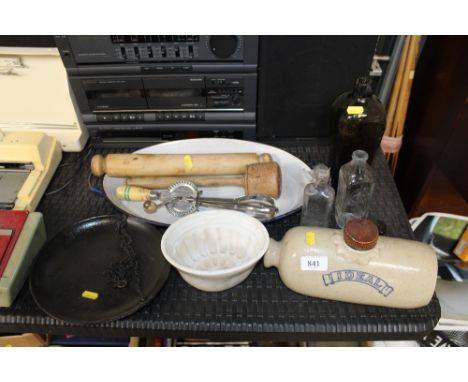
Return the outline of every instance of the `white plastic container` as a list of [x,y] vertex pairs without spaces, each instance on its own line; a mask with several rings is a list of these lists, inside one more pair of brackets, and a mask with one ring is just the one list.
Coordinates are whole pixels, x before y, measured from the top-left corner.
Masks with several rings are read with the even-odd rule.
[[57,139],[60,144],[62,151],[71,152],[82,151],[88,139],[88,131],[84,127],[76,111],[72,94],[69,87],[66,71],[57,48],[40,48],[0,47],[0,128],[3,132],[30,131],[42,132]]
[[161,243],[162,252],[168,262],[175,267],[186,282],[198,289],[211,292],[224,290],[232,287],[244,281],[267,250],[269,242],[269,235],[263,224],[256,219],[238,211],[217,210],[198,212],[184,217],[171,224],[164,234]]

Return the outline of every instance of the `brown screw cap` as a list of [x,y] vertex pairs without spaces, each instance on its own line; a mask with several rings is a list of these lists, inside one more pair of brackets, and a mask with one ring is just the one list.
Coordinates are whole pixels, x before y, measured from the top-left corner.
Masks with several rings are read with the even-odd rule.
[[347,222],[344,229],[343,236],[344,240],[348,246],[354,249],[359,250],[368,250],[373,248],[377,243],[379,232],[377,225],[371,221],[366,219],[352,219]]

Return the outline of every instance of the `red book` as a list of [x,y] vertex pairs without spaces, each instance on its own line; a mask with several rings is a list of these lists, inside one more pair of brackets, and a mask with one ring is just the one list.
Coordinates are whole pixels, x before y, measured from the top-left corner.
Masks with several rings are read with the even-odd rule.
[[20,234],[29,214],[29,211],[18,211],[2,210],[0,213],[0,277],[2,277]]

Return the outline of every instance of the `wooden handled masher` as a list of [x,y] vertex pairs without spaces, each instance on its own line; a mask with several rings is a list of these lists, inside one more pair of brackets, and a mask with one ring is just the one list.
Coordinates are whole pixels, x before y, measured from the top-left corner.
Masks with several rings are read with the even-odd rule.
[[242,187],[247,195],[258,194],[262,194],[270,196],[276,199],[281,195],[281,170],[276,162],[263,163],[253,164],[246,166],[245,174],[241,175],[195,176],[135,177],[130,177],[126,179],[126,184],[130,186],[136,186],[151,189],[164,189],[179,181],[189,181],[200,187],[212,187],[229,186]]

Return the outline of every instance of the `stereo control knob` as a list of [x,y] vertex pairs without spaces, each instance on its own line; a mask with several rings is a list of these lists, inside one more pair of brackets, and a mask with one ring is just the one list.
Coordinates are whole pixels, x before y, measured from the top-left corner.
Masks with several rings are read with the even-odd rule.
[[241,98],[237,95],[233,95],[235,96],[232,96],[232,104],[235,106],[240,106],[241,102]]
[[234,54],[237,48],[238,44],[238,40],[237,36],[220,35],[218,36],[211,36],[209,40],[209,47],[211,51],[216,57],[221,58],[228,58]]

